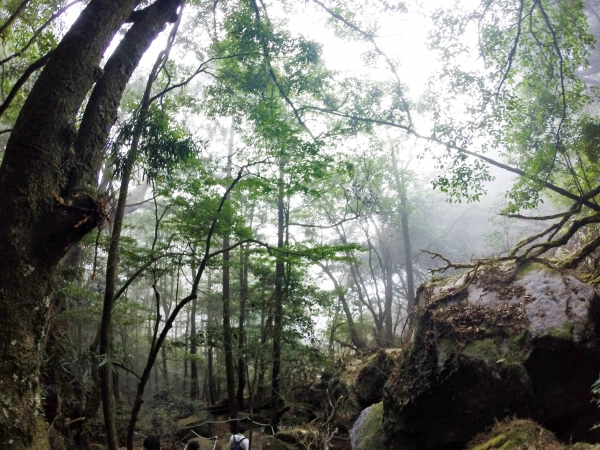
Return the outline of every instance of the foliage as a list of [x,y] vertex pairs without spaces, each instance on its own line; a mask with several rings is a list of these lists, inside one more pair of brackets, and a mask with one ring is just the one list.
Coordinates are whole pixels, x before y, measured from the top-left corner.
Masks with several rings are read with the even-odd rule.
[[185,162],[198,154],[199,148],[187,131],[181,126],[173,125],[170,112],[152,105],[150,112],[144,116],[142,124],[138,123],[139,119],[138,115],[134,114],[131,120],[122,126],[116,139],[112,146],[112,152],[111,156],[114,162],[116,176],[122,175],[123,169],[128,153],[122,148],[128,148],[137,132],[141,127],[141,142],[138,149],[137,162],[141,167],[144,175],[149,181],[164,177],[170,178],[177,169],[185,166]]
[[[509,201],[506,211],[512,213],[522,209],[533,209],[541,203],[548,182],[578,194],[589,190],[595,171],[589,157],[593,143],[584,144],[593,124],[584,113],[585,108],[595,97],[594,91],[587,88],[576,72],[585,64],[589,49],[595,40],[590,33],[582,2],[561,1],[552,3],[524,0],[517,2],[494,1],[483,3],[475,10],[461,9],[440,9],[433,14],[434,27],[431,36],[431,46],[439,51],[444,64],[436,80],[432,80],[430,98],[436,97],[437,105],[432,108],[433,134],[435,138],[450,142],[458,148],[480,147],[480,154],[502,155],[508,163],[524,172],[507,195]],[[457,200],[472,189],[475,196],[467,194],[467,199],[477,199],[485,189],[485,183],[491,177],[483,160],[469,160],[464,152],[449,149],[448,153],[438,157],[438,166],[448,171],[433,184]],[[475,64],[466,58],[474,50],[467,42],[478,38],[477,52],[482,64]],[[450,103],[451,99],[460,99],[461,103]]]

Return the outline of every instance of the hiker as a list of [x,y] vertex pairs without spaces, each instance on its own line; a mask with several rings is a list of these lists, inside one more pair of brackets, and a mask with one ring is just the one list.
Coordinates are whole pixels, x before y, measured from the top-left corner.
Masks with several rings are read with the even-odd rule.
[[245,426],[243,424],[239,424],[238,429],[238,433],[231,436],[230,441],[230,450],[249,450],[249,443],[248,439],[244,435],[245,430]]
[[146,450],[160,450],[161,448],[160,438],[157,436],[151,436],[153,435],[146,437],[144,441],[143,442],[143,448]]
[[199,450],[200,446],[199,442],[193,440],[189,442],[186,447],[186,450]]

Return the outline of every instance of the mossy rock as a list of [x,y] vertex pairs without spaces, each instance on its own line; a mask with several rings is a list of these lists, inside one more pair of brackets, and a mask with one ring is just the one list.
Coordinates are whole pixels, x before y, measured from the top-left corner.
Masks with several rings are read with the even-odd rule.
[[[593,287],[567,274],[536,264],[503,263],[484,267],[446,280],[429,282],[418,290],[419,313],[416,319],[412,346],[386,384],[383,401],[386,413],[382,423],[387,437],[400,436],[416,448],[461,448],[475,434],[508,416],[527,417],[546,426],[561,440],[600,442],[600,433],[590,432],[592,425],[600,422],[600,411],[591,402],[591,386],[600,371],[600,300]],[[509,445],[510,439],[500,445]]]
[[559,442],[551,431],[530,420],[522,419],[510,419],[497,423],[488,431],[477,436],[465,447],[465,450],[600,450],[600,445],[586,443],[564,444]]
[[403,353],[403,349],[379,349],[375,354],[370,357],[359,371],[355,383],[354,389],[358,403],[363,408],[382,401],[384,386],[397,363],[401,360]]
[[295,427],[291,427],[293,428],[285,429],[280,431],[275,435],[277,439],[290,444],[303,448],[305,447],[310,448],[310,443],[314,443],[318,441],[319,437],[319,434],[317,430],[309,428]]
[[383,412],[383,403],[378,403],[371,406],[361,414],[361,417],[351,432],[352,445],[354,450],[380,450],[385,448],[385,436],[382,428]]
[[192,431],[201,436],[207,438],[213,435],[211,424],[207,420],[197,416],[188,416],[190,417],[183,418],[177,421],[177,426],[184,431],[180,434],[182,438]]
[[521,419],[514,419],[498,423],[489,431],[478,436],[470,443],[466,446],[466,450],[514,450],[523,448],[543,450],[541,449],[552,450],[557,449],[561,445],[552,433],[533,421]]

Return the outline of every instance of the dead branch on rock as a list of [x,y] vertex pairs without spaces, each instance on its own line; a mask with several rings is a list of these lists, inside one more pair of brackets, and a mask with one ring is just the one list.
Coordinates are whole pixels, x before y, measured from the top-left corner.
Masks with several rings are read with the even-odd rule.
[[449,269],[474,269],[481,264],[487,265],[505,261],[512,261],[519,262],[529,260],[537,261],[558,269],[574,269],[600,247],[600,235],[593,237],[562,262],[558,262],[543,256],[551,250],[567,245],[575,235],[591,225],[600,223],[600,212],[582,208],[587,204],[594,201],[595,197],[600,194],[600,186],[597,187],[583,195],[566,211],[551,215],[541,216],[526,216],[518,214],[505,214],[506,217],[534,221],[544,221],[560,219],[542,230],[527,237],[516,244],[506,256],[490,258],[476,259],[469,263],[454,263],[439,253],[424,249],[420,250],[430,255],[432,259],[439,258],[446,264],[441,267],[429,270],[433,273],[438,272],[444,272]]
[[438,258],[442,259],[446,264],[444,267],[430,269],[431,273],[440,272],[444,272],[449,269],[464,269],[469,268],[471,269],[476,267],[476,263],[454,263],[442,255],[436,252],[430,251],[426,249],[421,249],[422,252],[432,255],[430,259]]

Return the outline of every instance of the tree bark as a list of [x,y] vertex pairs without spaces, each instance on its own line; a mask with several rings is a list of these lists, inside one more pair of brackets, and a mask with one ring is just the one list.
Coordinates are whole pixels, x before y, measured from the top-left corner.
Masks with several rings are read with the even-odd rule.
[[243,244],[240,248],[240,267],[239,271],[240,287],[240,309],[238,325],[238,350],[239,354],[238,361],[238,383],[237,396],[238,410],[244,410],[244,393],[246,381],[246,367],[244,355],[245,337],[245,317],[246,305],[248,297],[248,259],[247,252]]
[[[104,212],[95,192],[95,179],[90,188],[74,195],[67,180],[70,170],[74,165],[83,164],[82,157],[74,149],[76,114],[100,73],[98,67],[104,52],[116,32],[137,4],[137,0],[92,0],[65,36],[44,68],[22,108],[9,139],[0,170],[0,226],[3,231],[0,236],[0,317],[12,327],[0,327],[0,383],[3,387],[0,403],[3,413],[0,417],[0,447],[15,449],[48,447],[47,428],[39,411],[41,396],[39,381],[39,356],[49,299],[58,262],[69,248],[103,220]],[[82,139],[89,141],[90,154],[102,153],[123,92],[114,87],[103,93],[108,103],[103,113],[102,128],[80,133]],[[123,70],[119,79],[123,85],[128,82],[130,74]],[[95,174],[85,174],[87,179],[94,179]],[[133,66],[139,59],[131,55]],[[86,108],[86,115],[94,114]],[[71,181],[80,182],[75,176]]]
[[393,280],[392,259],[391,252],[388,250],[386,255],[385,264],[383,268],[385,289],[384,296],[384,312],[385,334],[386,347],[391,347],[393,342],[393,316],[392,312],[393,300]]
[[[207,305],[207,320],[208,324],[207,335],[207,368],[208,390],[208,394],[209,404],[212,405],[216,404],[216,384],[214,366],[214,354],[213,350],[215,347],[213,332],[212,330],[213,326],[213,317],[211,305]],[[208,271],[208,290],[209,294],[208,298],[210,299],[210,295],[212,288],[212,272]]]
[[416,303],[414,284],[414,276],[411,245],[409,225],[409,219],[408,204],[406,184],[404,178],[401,179],[395,155],[392,152],[392,161],[396,186],[400,199],[400,208],[402,229],[404,248],[404,252],[406,279],[407,301],[407,314],[410,314]]
[[[237,404],[235,394],[235,373],[233,353],[233,341],[231,325],[231,317],[230,296],[231,292],[230,285],[231,260],[229,248],[230,244],[230,236],[227,229],[223,238],[223,246],[224,250],[223,254],[222,281],[222,297],[223,319],[223,340],[225,355],[225,364],[227,395],[228,401],[229,416],[232,420],[237,418],[238,412]],[[234,124],[232,119],[228,148],[227,179],[231,179],[231,168],[233,153]],[[237,434],[238,430],[238,424],[237,419],[230,421],[230,430],[232,434]]]
[[193,299],[192,304],[190,322],[190,356],[191,354],[190,363],[190,396],[191,400],[196,400],[199,398],[198,375],[197,362],[196,358],[197,352],[197,336],[196,323],[197,299]]
[[[277,254],[275,273],[275,288],[274,303],[273,326],[273,349],[272,353],[273,359],[271,385],[271,417],[270,424],[274,432],[277,432],[278,423],[280,418],[279,411],[280,390],[281,352],[281,335],[283,327],[283,307],[285,264],[283,257],[279,252]],[[284,158],[282,154],[279,163],[278,194],[278,239],[277,248],[283,251],[284,243],[285,219],[284,196]]]
[[182,395],[186,396],[187,392],[188,367],[188,359],[186,354],[188,351],[190,344],[190,319],[191,313],[189,308],[187,312],[186,322],[185,335],[184,358],[184,366],[182,388]]
[[352,343],[357,350],[363,350],[366,346],[365,341],[361,339],[356,328],[353,317],[346,299],[344,290],[327,266],[320,264],[321,267],[328,276],[334,285],[334,288],[337,294],[346,318]]

